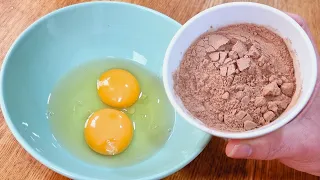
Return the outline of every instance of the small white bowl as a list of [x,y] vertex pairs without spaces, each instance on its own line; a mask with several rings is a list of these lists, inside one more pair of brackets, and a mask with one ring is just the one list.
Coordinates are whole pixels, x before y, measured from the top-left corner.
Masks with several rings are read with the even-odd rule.
[[[165,56],[163,68],[163,80],[165,89],[168,97],[171,103],[180,115],[190,123],[202,130],[215,136],[233,139],[241,139],[257,137],[271,132],[281,127],[294,119],[307,103],[313,92],[317,77],[317,61],[315,51],[309,38],[303,29],[293,19],[283,12],[274,8],[262,4],[243,2],[229,3],[215,6],[198,14],[192,18],[180,28],[170,43]],[[173,79],[172,75],[179,66],[185,52],[192,43],[202,34],[208,31],[210,27],[214,27],[214,29],[236,23],[252,23],[266,26],[275,30],[282,37],[289,40],[292,48],[295,52],[296,65],[295,67],[297,82],[301,83],[300,90],[296,92],[296,99],[290,104],[290,108],[274,121],[267,125],[250,131],[240,132],[231,132],[214,129],[208,127],[199,120],[192,116],[184,106],[180,99],[175,93],[173,87]]]

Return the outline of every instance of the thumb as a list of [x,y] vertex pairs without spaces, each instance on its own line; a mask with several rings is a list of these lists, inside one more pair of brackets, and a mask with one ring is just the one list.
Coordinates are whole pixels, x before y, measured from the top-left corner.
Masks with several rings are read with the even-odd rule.
[[303,146],[303,142],[302,137],[306,137],[305,130],[305,126],[301,125],[299,121],[294,121],[282,128],[274,132],[264,136],[258,138],[247,140],[230,140],[226,147],[226,155],[232,158],[255,159],[264,160],[268,160],[291,157],[299,155],[303,155],[306,151],[305,146]]

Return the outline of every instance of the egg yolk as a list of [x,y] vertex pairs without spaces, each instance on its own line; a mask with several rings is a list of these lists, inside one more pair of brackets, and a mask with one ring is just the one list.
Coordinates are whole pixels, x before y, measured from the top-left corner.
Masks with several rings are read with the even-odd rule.
[[84,134],[86,142],[91,149],[98,153],[105,155],[115,155],[120,153],[124,151],[129,145],[132,139],[133,135],[133,126],[131,121],[126,114],[120,111],[112,109],[102,109],[91,114],[85,124]]
[[135,103],[139,97],[140,91],[139,83],[138,82],[136,78],[129,72],[125,70],[119,69],[111,69],[102,74],[97,83],[97,86],[98,94],[101,100],[106,104],[110,106],[118,108],[122,108],[129,107]]

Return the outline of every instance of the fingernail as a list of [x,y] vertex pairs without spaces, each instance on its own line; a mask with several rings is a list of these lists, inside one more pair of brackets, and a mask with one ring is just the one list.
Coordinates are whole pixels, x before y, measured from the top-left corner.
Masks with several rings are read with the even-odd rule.
[[228,157],[237,158],[246,158],[250,156],[252,152],[252,150],[251,146],[250,146],[246,144],[238,144],[240,145],[235,145],[228,155]]

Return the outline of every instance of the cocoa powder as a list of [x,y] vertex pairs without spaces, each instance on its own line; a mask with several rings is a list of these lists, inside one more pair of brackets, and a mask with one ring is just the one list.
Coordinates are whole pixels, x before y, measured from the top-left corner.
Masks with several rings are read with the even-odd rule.
[[175,92],[181,99],[186,109],[194,116],[211,128],[215,128],[228,131],[244,131],[254,129],[270,123],[283,113],[291,101],[294,92],[296,88],[296,82],[294,74],[293,60],[283,39],[278,35],[265,27],[252,24],[236,24],[221,28],[213,32],[206,33],[199,37],[187,50],[180,65],[174,74],[174,88]]

